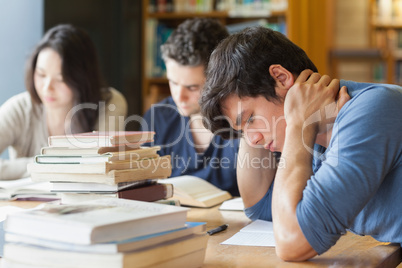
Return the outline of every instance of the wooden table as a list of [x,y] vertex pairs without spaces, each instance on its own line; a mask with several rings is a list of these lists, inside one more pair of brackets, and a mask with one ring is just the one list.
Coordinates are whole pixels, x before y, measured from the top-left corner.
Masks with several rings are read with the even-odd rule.
[[[239,246],[219,244],[224,241],[236,233],[242,228],[251,222],[241,211],[219,211],[217,207],[208,209],[191,209],[188,214],[188,221],[202,221],[207,222],[207,230],[211,229],[226,223],[230,225],[226,231],[210,236],[207,248],[203,267],[254,267],[344,267],[402,267],[402,251],[399,245],[391,245],[388,243],[381,243],[368,236],[363,237],[348,233],[339,240],[329,251],[306,262],[285,262],[278,258],[273,247]],[[40,202],[12,201],[10,202],[0,202],[0,206],[11,205],[18,206],[24,208],[31,208],[40,204]]]
[[278,258],[273,247],[242,246],[226,245],[219,244],[229,238],[236,233],[242,228],[251,222],[242,212],[236,211],[219,211],[217,207],[209,209],[193,209],[188,213],[188,221],[206,221],[208,230],[227,223],[230,225],[226,231],[210,236],[203,267],[310,267],[395,267],[402,262],[402,250],[399,245],[391,245],[388,243],[381,243],[368,236],[360,236],[350,233],[348,233],[339,240],[329,251],[306,262],[285,262]]

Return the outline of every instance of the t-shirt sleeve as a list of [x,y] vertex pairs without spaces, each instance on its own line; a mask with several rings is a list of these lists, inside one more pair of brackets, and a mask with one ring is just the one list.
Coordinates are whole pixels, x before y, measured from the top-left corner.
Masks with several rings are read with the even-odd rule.
[[395,156],[399,155],[402,128],[398,118],[401,113],[400,105],[401,101],[400,92],[394,91],[388,91],[381,88],[377,88],[366,91],[349,101],[340,112],[335,122],[331,141],[320,168],[309,180],[303,192],[303,197],[297,207],[297,216],[299,224],[307,240],[317,253],[321,254],[328,250],[352,224],[355,218],[377,191],[387,173],[395,163]]
[[272,212],[271,208],[272,198],[272,192],[274,183],[273,182],[264,197],[253,206],[245,209],[244,211],[246,216],[250,219],[254,221],[258,219],[269,221],[272,221]]

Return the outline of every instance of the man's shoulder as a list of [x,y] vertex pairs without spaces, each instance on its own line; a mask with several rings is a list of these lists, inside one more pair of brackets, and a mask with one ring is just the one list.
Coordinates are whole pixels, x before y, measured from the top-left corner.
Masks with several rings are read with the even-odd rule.
[[145,118],[147,118],[153,116],[155,119],[160,120],[166,120],[171,121],[180,118],[180,114],[172,98],[173,97],[168,97],[157,103],[152,105],[151,108],[149,108],[145,114]]
[[[144,118],[145,123],[153,130],[158,130],[157,136],[163,137],[165,132],[169,131],[170,135],[172,129],[181,129],[186,123],[185,117],[181,116],[177,109],[177,107],[174,103],[171,97],[168,97],[160,102],[152,105],[150,109],[145,113]],[[141,129],[146,129],[146,126]]]
[[341,86],[346,86],[348,90],[349,95],[353,98],[358,97],[369,98],[367,99],[373,98],[373,96],[377,97],[390,98],[402,98],[402,87],[397,85],[388,84],[372,83],[364,83],[351,81],[347,81],[341,80]]
[[172,97],[170,96],[162,100],[157,103],[152,105],[150,109],[154,109],[152,108],[159,110],[171,109],[173,106],[177,111],[177,107]]
[[[385,114],[394,113],[397,111],[401,111],[402,107],[400,104],[402,101],[402,87],[396,85],[386,84],[367,83],[363,83],[348,81],[342,81],[340,86],[347,86],[349,95],[351,96],[351,100],[341,109],[340,114],[354,117],[358,115],[369,115],[382,116]],[[349,111],[345,114],[343,113]]]
[[168,97],[155,104],[152,104],[150,108],[148,109],[146,113],[151,113],[151,112],[164,114],[164,116],[167,112],[169,115],[174,114],[180,115],[179,114],[177,107],[172,98],[173,97]]
[[395,85],[383,84],[347,83],[348,89],[352,89],[352,98],[340,111],[335,121],[333,135],[339,137],[337,133],[342,135],[342,139],[336,140],[345,145],[345,149],[352,148],[349,143],[355,143],[365,141],[374,140],[366,146],[366,149],[371,146],[381,147],[379,142],[386,142],[383,146],[400,142],[402,136],[394,134],[402,132],[402,125],[398,123],[402,112],[402,88]]

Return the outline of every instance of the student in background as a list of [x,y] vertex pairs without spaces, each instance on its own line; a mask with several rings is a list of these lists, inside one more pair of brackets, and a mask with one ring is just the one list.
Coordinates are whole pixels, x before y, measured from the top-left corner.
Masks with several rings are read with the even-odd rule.
[[[280,33],[261,27],[247,29],[224,40],[213,52],[208,68],[206,85],[201,100],[201,110],[213,132],[231,127],[244,137],[238,155],[248,155],[251,161],[238,170],[239,187],[246,209],[246,215],[253,220],[260,219],[273,220],[277,255],[285,260],[292,261],[306,260],[326,251],[348,230],[363,235],[370,235],[379,241],[402,243],[402,221],[400,204],[402,200],[402,126],[400,119],[402,112],[402,87],[394,85],[377,84],[332,80],[326,75],[321,76],[305,52]],[[270,157],[274,151],[283,152],[278,167],[257,167],[257,162]],[[226,117],[226,121],[218,120],[222,116]]]
[[29,176],[27,172],[27,163],[32,162],[35,155],[39,154],[42,147],[47,146],[47,138],[52,135],[60,135],[98,130],[102,131],[123,129],[125,125],[117,123],[126,116],[127,110],[126,100],[121,93],[114,89],[105,87],[99,68],[95,47],[89,36],[85,31],[71,25],[59,25],[50,29],[36,46],[26,64],[25,79],[27,91],[12,97],[0,107],[0,153],[9,148],[9,160],[0,159],[0,180],[9,180]]
[[184,21],[171,35],[161,47],[162,57],[165,63],[170,88],[171,96],[156,104],[146,112],[142,126],[142,130],[152,130],[156,132],[153,144],[161,146],[160,155],[172,155],[172,176],[193,175],[206,180],[218,187],[229,192],[235,196],[239,195],[236,179],[236,155],[238,148],[238,140],[226,141],[210,132],[203,126],[198,102],[205,82],[205,74],[211,53],[218,43],[229,35],[226,28],[216,20],[212,19],[198,18]]

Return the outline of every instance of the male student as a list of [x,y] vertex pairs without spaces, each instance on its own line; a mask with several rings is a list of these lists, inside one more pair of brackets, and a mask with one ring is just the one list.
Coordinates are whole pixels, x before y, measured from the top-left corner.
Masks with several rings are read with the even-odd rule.
[[[246,155],[252,160],[269,158],[272,151],[278,151],[282,153],[277,170],[260,163],[261,169],[247,162],[238,172],[239,189],[246,207],[246,214],[252,219],[273,220],[277,255],[285,260],[296,261],[306,260],[329,249],[348,230],[363,235],[370,235],[380,241],[402,243],[402,131],[402,88],[396,85],[374,84],[335,80],[312,72],[317,70],[305,52],[280,33],[261,27],[247,29],[226,39],[216,48],[211,57],[207,73],[207,81],[201,99],[201,110],[211,130],[226,129],[223,135],[229,133],[229,127],[243,133],[245,141],[240,145],[238,162]],[[336,106],[342,107],[336,117]]]
[[200,114],[199,100],[201,92],[205,82],[205,73],[211,52],[221,40],[228,36],[226,28],[220,23],[214,19],[198,18],[185,21],[174,30],[166,42],[161,47],[162,57],[165,63],[171,93],[171,97],[165,99],[146,112],[142,126],[142,130],[152,130],[156,133],[153,145],[161,146],[160,155],[171,155],[172,163],[172,176],[191,175],[197,176],[210,182],[219,188],[226,190],[235,196],[239,195],[236,177],[236,157],[239,141],[227,141],[218,136],[213,134],[203,126]]

